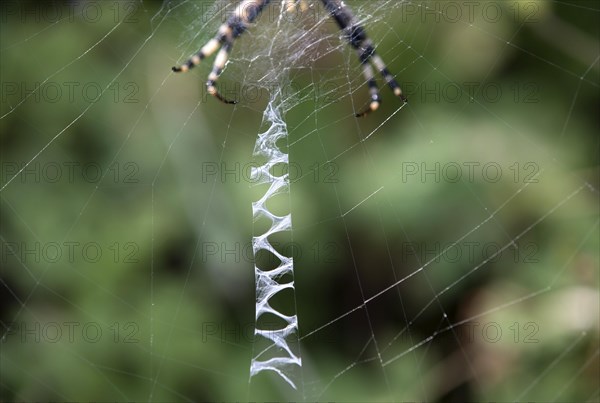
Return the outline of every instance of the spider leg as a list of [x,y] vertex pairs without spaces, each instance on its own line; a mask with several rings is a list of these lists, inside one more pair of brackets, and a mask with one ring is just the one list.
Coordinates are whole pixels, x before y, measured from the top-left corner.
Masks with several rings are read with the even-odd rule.
[[230,52],[233,45],[233,41],[231,40],[225,43],[217,55],[211,72],[208,77],[208,81],[206,83],[208,93],[214,96],[221,101],[227,104],[233,104],[237,103],[237,101],[225,99],[218,91],[216,87],[216,83],[219,77],[222,72],[229,57]]
[[403,93],[401,88],[393,76],[388,69],[381,57],[375,53],[373,53],[371,59],[371,60],[385,80],[388,85],[392,90],[395,96],[399,97],[405,104],[409,101]]
[[194,55],[188,60],[180,66],[176,66],[171,69],[175,72],[186,72],[196,66],[205,58],[210,56],[219,49],[212,70],[206,83],[208,93],[214,96],[221,101],[228,104],[234,104],[238,101],[229,100],[222,96],[218,91],[216,83],[228,60],[235,39],[241,35],[256,19],[260,14],[265,6],[269,4],[271,0],[243,0],[235,9],[232,14],[225,23],[221,25],[215,37],[207,43]]
[[[202,47],[199,51],[183,64],[180,66],[176,66],[172,67],[172,71],[177,72],[186,72],[188,71],[200,63],[203,59],[212,55],[215,51],[221,47],[225,37],[219,34],[218,36],[212,39]],[[221,31],[222,29],[218,30]]]
[[371,97],[371,101],[367,108],[360,112],[356,114],[356,117],[361,117],[365,116],[369,113],[377,110],[381,104],[382,100],[380,95],[378,86],[374,76],[373,67],[369,63],[371,56],[368,49],[366,50],[361,50],[359,56],[363,70],[363,74],[368,84],[369,90]]
[[298,5],[301,12],[305,12],[308,8],[308,3],[307,5],[306,0],[286,0],[286,11],[289,13],[295,12]]
[[396,96],[406,103],[407,99],[403,94],[401,88],[380,57],[376,54],[375,49],[371,41],[368,37],[364,29],[356,20],[349,8],[341,0],[321,0],[325,7],[329,12],[340,28],[346,35],[351,46],[357,50],[363,70],[363,74],[367,82],[371,96],[371,101],[366,109],[356,114],[357,117],[361,117],[378,109],[382,101],[371,64],[372,63],[384,78],[386,82]]

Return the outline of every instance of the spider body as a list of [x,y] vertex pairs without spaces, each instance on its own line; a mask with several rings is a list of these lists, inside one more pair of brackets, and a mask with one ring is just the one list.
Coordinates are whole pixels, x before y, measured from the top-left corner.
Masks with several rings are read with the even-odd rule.
[[[404,102],[408,102],[398,83],[390,72],[381,58],[376,52],[373,43],[368,37],[365,30],[358,22],[348,7],[340,0],[321,0],[325,8],[343,32],[350,45],[356,50],[363,70],[363,74],[368,84],[371,100],[367,108],[356,114],[358,118],[378,109],[382,101],[373,68],[377,69],[393,92],[398,97]],[[237,103],[223,97],[217,90],[216,83],[226,64],[234,42],[236,38],[243,34],[272,0],[242,0],[225,23],[220,26],[216,35],[185,63],[178,67],[172,67],[174,72],[186,72],[214,53],[219,50],[206,84],[208,93],[225,103],[232,104]],[[304,6],[304,0],[286,0],[288,10],[292,10],[299,1]]]

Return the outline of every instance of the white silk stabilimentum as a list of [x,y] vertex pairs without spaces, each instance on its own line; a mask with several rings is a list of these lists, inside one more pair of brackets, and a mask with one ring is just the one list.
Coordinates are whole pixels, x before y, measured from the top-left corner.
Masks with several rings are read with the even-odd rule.
[[[284,108],[277,96],[273,96],[264,113],[263,122],[271,126],[263,133],[259,134],[254,151],[254,156],[266,159],[263,165],[252,169],[252,179],[258,185],[270,185],[261,199],[252,204],[254,220],[267,219],[272,223],[270,227],[264,234],[253,237],[253,249],[255,260],[256,304],[255,346],[263,342],[261,351],[256,351],[251,363],[250,378],[264,371],[273,371],[296,390],[295,374],[301,367],[301,359],[298,346],[298,323],[297,314],[287,315],[270,305],[270,299],[285,290],[290,290],[284,295],[293,298],[294,292],[294,269],[292,257],[287,257],[278,252],[269,241],[269,236],[292,229],[291,213],[280,216],[273,214],[265,205],[273,196],[290,193],[288,168],[289,164],[288,154],[281,151],[277,146],[277,141],[287,137],[288,133],[286,124],[282,117],[281,109]],[[280,263],[276,268],[268,270],[260,269],[256,258],[261,250]],[[273,328],[261,328],[259,324],[270,317],[282,324]],[[273,171],[275,166],[284,168],[281,176],[277,176]],[[295,303],[291,302],[295,308]]]

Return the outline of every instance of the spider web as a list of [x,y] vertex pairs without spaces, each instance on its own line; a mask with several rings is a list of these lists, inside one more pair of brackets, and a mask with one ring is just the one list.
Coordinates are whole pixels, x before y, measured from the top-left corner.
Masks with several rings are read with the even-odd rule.
[[[0,41],[2,96],[1,122],[0,321],[0,395],[3,400],[310,400],[598,400],[598,250],[598,110],[599,103],[598,2],[477,2],[347,1],[410,99],[405,107],[378,78],[383,99],[381,110],[361,120],[353,116],[368,103],[368,90],[356,56],[318,1],[303,12],[284,14],[278,1],[266,10],[254,26],[237,41],[218,86],[223,94],[240,100],[236,106],[221,105],[203,89],[213,58],[185,75],[174,75],[169,67],[185,60],[212,36],[236,2],[191,1],[79,2],[44,5],[10,2],[3,5]],[[251,363],[261,349],[255,335],[255,263],[275,266],[280,262],[253,255],[252,237],[267,231],[269,223],[253,220],[251,205],[265,192],[251,173],[265,161],[252,155],[258,134],[268,131],[267,110],[276,111],[287,126],[287,139],[276,141],[290,161],[273,169],[289,176],[290,195],[279,194],[265,204],[277,216],[292,212],[292,231],[268,237],[279,253],[294,259],[294,293],[273,302],[298,318],[299,371],[291,373],[297,392],[278,376],[250,375]]]

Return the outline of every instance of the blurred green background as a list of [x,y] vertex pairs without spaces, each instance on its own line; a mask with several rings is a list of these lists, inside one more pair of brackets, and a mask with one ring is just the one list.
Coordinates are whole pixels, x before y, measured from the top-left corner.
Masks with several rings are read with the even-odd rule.
[[261,122],[267,96],[254,100],[247,94],[237,106],[226,106],[207,96],[203,87],[212,59],[185,76],[169,72],[210,38],[223,20],[210,1],[3,2],[0,31],[1,108],[0,275],[0,397],[1,401],[84,400],[138,401],[284,399],[363,401],[458,400],[599,401],[599,203],[599,1],[438,2],[348,1],[411,100],[403,109],[387,88],[382,88],[383,108],[364,119],[353,118],[369,97],[357,58],[319,8],[311,9],[319,24],[315,30],[308,15],[278,30],[272,20],[256,26],[237,43],[219,86],[226,92],[285,83],[292,98],[285,119],[288,123],[293,231],[278,244],[295,259],[296,304],[303,363],[300,394],[292,393],[279,378],[260,375],[249,381],[254,319],[254,276],[251,238],[265,226],[253,223],[251,205],[264,190],[251,184],[252,151],[257,134],[269,126]]

